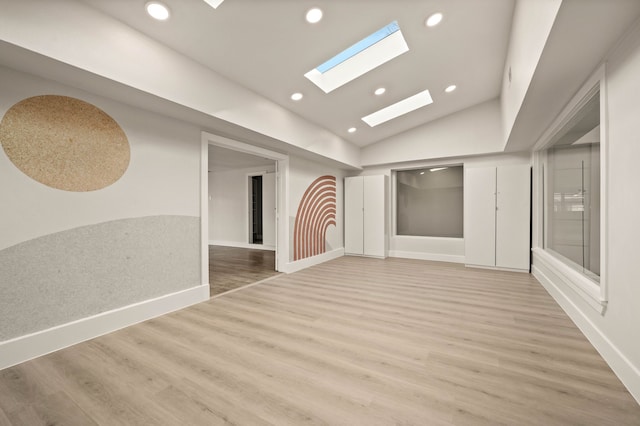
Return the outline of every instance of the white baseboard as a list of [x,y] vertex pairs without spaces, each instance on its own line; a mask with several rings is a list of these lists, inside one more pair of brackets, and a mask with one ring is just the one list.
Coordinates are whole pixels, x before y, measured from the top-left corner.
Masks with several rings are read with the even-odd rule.
[[483,265],[465,264],[465,267],[492,270],[508,272],[529,273],[528,269],[506,268],[505,267],[489,266]]
[[279,272],[291,273],[322,263],[344,256],[344,248],[339,248],[322,254],[299,260],[294,262],[290,262],[286,264],[284,268]]
[[167,313],[210,299],[210,288],[208,284],[199,286],[109,311],[96,315],[9,340],[0,343],[0,370],[67,347]]
[[531,268],[534,276],[543,286],[567,314],[600,354],[617,376],[627,388],[631,394],[640,405],[640,369],[633,364],[618,348],[581,310],[551,278],[547,274],[552,275],[552,271],[545,271],[541,268],[535,265]]
[[217,240],[209,240],[209,245],[214,245],[230,247],[243,248],[262,250],[271,251],[275,251],[276,247],[272,245],[254,244],[238,242]]
[[389,253],[389,257],[393,257],[402,258],[423,260],[436,261],[458,263],[465,263],[465,256],[434,253],[415,252],[391,250]]

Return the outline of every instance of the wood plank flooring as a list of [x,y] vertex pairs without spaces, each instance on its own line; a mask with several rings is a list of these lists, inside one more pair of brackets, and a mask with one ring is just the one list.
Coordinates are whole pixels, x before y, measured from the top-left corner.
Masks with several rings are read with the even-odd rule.
[[467,269],[459,265],[400,259],[385,260],[345,257],[290,275],[282,275],[268,281],[93,340],[0,372],[0,425],[436,425],[640,425],[640,407],[584,337],[533,277],[526,274]]
[[209,269],[211,297],[279,274],[275,269],[275,251],[209,245]]

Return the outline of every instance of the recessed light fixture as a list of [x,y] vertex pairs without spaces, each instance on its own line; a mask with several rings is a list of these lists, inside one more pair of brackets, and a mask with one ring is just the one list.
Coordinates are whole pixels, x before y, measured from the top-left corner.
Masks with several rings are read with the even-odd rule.
[[348,131],[349,133],[353,133],[357,131],[357,128],[353,127],[349,128]]
[[422,171],[421,170],[420,175],[424,175],[425,173],[426,172]]
[[400,30],[399,24],[395,21],[368,36],[307,73],[303,75],[314,83],[326,93],[330,92],[404,53],[410,50]]
[[217,7],[225,0],[204,0],[205,2],[215,9],[217,9]]
[[423,91],[373,113],[362,118],[369,126],[373,127],[427,105],[434,103],[428,89]]
[[291,97],[292,100],[297,101],[301,100],[303,98],[303,94],[298,92],[295,93],[291,95]]
[[425,20],[425,25],[429,27],[433,27],[437,25],[441,22],[443,18],[443,14],[438,12],[431,15]]
[[163,21],[169,19],[170,13],[168,7],[162,3],[156,1],[152,1],[146,3],[145,7],[148,14],[153,18],[157,20]]
[[428,171],[433,172],[444,170],[448,168],[449,167],[435,167],[437,168],[433,168]]
[[456,90],[457,86],[455,85],[449,85],[445,90],[445,92],[450,93]]
[[319,22],[322,18],[323,17],[323,13],[321,9],[317,8],[311,8],[306,14],[306,18],[307,22],[314,24]]
[[379,96],[385,93],[386,91],[387,90],[383,87],[379,87],[381,88],[377,88],[374,92],[374,94]]

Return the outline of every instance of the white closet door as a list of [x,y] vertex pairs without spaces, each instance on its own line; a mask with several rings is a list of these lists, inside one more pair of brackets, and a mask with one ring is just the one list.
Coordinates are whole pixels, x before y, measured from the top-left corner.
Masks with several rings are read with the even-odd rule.
[[496,234],[496,266],[505,268],[522,269],[529,269],[530,254],[530,168],[527,164],[514,166],[501,166],[497,168],[497,202],[496,221],[497,225]]
[[345,186],[344,191],[345,197],[344,204],[345,220],[344,224],[345,242],[345,253],[361,255],[364,254],[363,215],[363,200],[364,198],[363,177],[351,177],[345,178]]
[[496,226],[496,200],[495,196],[496,188],[496,167],[486,168],[465,168],[464,189],[464,230],[465,252],[465,263],[470,265],[489,266],[495,266],[496,242],[495,236]]
[[364,254],[370,256],[385,257],[385,175],[377,175],[375,176],[364,176]]

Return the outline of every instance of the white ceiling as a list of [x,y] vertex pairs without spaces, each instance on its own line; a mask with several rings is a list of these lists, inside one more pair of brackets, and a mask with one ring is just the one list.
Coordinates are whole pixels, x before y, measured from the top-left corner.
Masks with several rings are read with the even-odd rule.
[[[452,113],[499,96],[514,4],[513,0],[256,0],[227,0],[215,10],[201,0],[164,0],[173,14],[167,22],[153,21],[144,10],[145,0],[82,0],[87,3],[293,112],[360,146],[365,146]],[[394,20],[398,22],[411,51],[326,95],[302,75],[309,70]],[[434,103],[409,114],[373,128],[366,126],[361,117],[425,89],[430,89]],[[312,6],[320,6],[324,11],[324,19],[316,25],[307,24],[303,16]],[[424,25],[424,19],[434,12],[443,12],[443,22],[432,29]],[[293,92],[303,92],[304,99],[296,103],[289,98]],[[373,90],[382,85],[388,91],[381,97],[373,95]],[[451,94],[444,93],[444,88],[455,83],[459,88]],[[346,132],[351,126],[359,130],[352,134]]]

